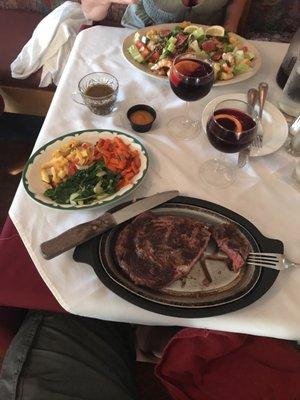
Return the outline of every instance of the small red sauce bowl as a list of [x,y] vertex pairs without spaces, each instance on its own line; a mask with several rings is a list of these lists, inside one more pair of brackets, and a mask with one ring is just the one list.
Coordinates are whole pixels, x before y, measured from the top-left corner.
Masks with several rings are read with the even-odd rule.
[[130,108],[127,112],[127,117],[131,125],[132,129],[136,131],[141,133],[149,131],[151,129],[152,125],[156,118],[156,111],[151,107],[147,105],[142,104],[138,104]]

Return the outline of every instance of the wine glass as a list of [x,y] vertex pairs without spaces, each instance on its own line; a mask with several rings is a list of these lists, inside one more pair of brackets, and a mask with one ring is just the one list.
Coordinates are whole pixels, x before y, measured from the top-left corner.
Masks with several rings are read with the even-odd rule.
[[187,7],[192,7],[190,8],[197,6],[198,4],[198,0],[182,0],[183,5]]
[[189,16],[191,16],[192,8],[198,5],[198,0],[182,0],[183,5],[189,8]]
[[176,139],[189,140],[197,136],[198,132],[198,122],[191,119],[189,115],[189,102],[198,100],[207,95],[210,91],[214,81],[214,72],[211,64],[205,61],[196,55],[185,53],[175,57],[169,72],[169,79],[170,85],[174,93],[181,99],[186,101],[186,110],[184,115],[171,119],[168,124],[168,129],[171,135]]
[[211,159],[202,164],[200,171],[201,176],[205,183],[215,187],[222,188],[231,184],[236,179],[236,166],[226,162],[224,153],[237,153],[244,149],[249,147],[253,141],[257,133],[258,117],[256,112],[248,113],[249,107],[247,103],[241,100],[230,99],[222,101],[216,105],[211,116],[207,121],[206,130],[207,136],[212,146],[221,152],[221,156],[217,159]]

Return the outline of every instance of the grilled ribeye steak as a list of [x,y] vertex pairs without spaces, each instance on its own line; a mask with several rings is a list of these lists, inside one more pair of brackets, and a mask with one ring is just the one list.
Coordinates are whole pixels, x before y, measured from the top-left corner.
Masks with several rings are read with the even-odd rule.
[[136,218],[121,231],[118,236],[115,249],[119,265],[131,279],[134,282],[139,285],[157,289],[166,286],[179,279],[186,276],[195,264],[201,257],[207,247],[211,234],[207,227],[197,220],[190,217],[179,216],[159,215],[149,212],[140,215]]
[[230,259],[232,263],[233,270],[236,271],[240,269],[245,263],[247,257],[251,249],[249,243],[241,233],[234,223],[226,223],[214,228],[212,233],[213,237],[216,241],[218,246]]

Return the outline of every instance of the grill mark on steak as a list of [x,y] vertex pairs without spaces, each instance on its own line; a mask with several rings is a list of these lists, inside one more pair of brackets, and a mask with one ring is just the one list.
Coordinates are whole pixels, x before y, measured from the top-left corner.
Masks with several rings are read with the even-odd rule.
[[241,233],[234,223],[230,222],[230,223],[223,224],[213,229],[212,235],[216,242],[218,246],[231,260],[233,269],[236,273],[245,263],[247,257],[251,249],[249,243]]
[[157,289],[164,287],[181,278],[186,276],[201,257],[207,247],[211,234],[206,225],[191,217],[179,216],[157,215],[150,212],[142,214],[136,218],[121,231],[117,238],[115,250],[118,262],[123,271],[128,275],[133,282],[139,285]]

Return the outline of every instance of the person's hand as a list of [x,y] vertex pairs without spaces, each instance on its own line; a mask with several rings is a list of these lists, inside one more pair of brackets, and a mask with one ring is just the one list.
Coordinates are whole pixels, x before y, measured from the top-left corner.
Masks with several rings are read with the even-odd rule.
[[103,20],[106,16],[110,7],[111,3],[123,4],[127,5],[134,4],[138,3],[139,0],[116,0],[112,1],[108,0],[81,0],[82,9],[87,19],[93,20],[94,21],[98,21]]

